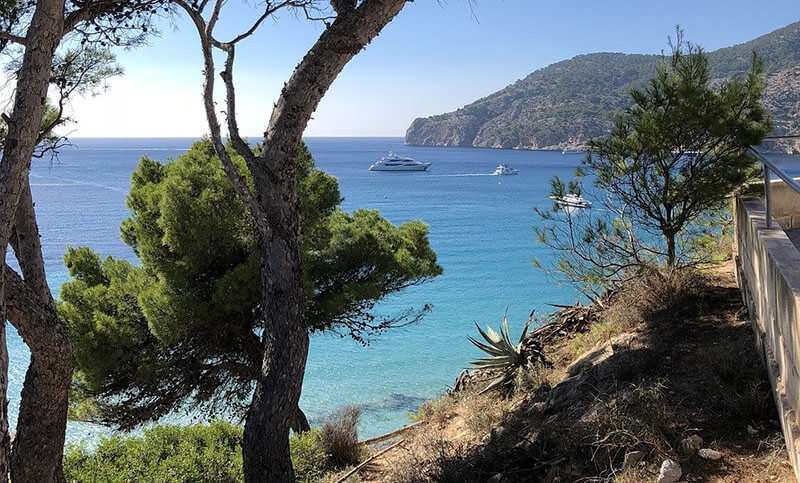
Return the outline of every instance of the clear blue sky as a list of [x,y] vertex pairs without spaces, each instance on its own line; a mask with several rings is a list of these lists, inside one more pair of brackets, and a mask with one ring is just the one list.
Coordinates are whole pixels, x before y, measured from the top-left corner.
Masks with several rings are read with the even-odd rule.
[[[471,8],[467,0],[418,0],[409,4],[372,44],[348,65],[323,100],[306,133],[310,136],[401,136],[413,118],[450,111],[501,88],[539,68],[579,54],[603,51],[634,53],[658,53],[664,48],[677,23],[684,28],[687,38],[709,50],[744,42],[800,19],[800,0],[593,1],[589,0],[478,0]],[[161,24],[161,36],[133,51],[118,51],[118,57],[127,74],[112,81],[109,91],[95,98],[73,100],[75,137],[199,136],[207,132],[201,104],[201,61],[196,32],[183,17]],[[236,79],[238,86],[241,131],[256,136],[264,130],[273,104],[283,83],[322,30],[322,25],[286,15],[264,24],[259,32],[237,51]],[[238,0],[229,0],[219,31],[233,31],[252,17],[253,11]]]

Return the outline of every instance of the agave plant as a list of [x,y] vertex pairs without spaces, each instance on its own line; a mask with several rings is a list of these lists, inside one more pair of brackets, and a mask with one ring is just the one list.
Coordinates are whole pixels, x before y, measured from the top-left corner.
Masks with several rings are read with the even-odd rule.
[[533,312],[532,312],[516,344],[511,341],[506,313],[504,313],[500,334],[487,325],[486,332],[476,323],[476,327],[485,342],[479,341],[472,337],[468,336],[470,342],[488,355],[471,363],[474,368],[481,370],[500,372],[480,394],[484,393],[495,388],[502,387],[508,388],[513,382],[519,369],[529,364],[529,358],[524,349],[523,344],[533,319]]

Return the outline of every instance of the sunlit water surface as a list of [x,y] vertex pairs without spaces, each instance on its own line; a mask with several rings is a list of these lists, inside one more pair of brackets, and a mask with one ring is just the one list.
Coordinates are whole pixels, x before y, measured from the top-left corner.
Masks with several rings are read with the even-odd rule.
[[[547,303],[571,303],[578,297],[572,288],[555,282],[530,264],[534,258],[547,259],[549,252],[536,244],[531,228],[537,220],[533,206],[549,207],[549,179],[554,175],[569,177],[582,158],[580,154],[464,148],[404,147],[402,138],[309,138],[308,143],[319,167],[338,178],[346,210],[365,208],[376,209],[395,224],[421,219],[430,226],[430,239],[445,273],[433,281],[407,290],[385,301],[377,310],[389,314],[430,303],[434,308],[420,324],[380,335],[367,347],[334,334],[316,335],[312,339],[301,404],[313,425],[344,404],[359,404],[363,410],[361,433],[364,437],[384,433],[408,423],[408,415],[425,400],[441,394],[478,353],[465,337],[475,332],[474,323],[498,325],[507,309],[512,332],[517,334],[532,308],[543,314],[552,310]],[[133,258],[133,252],[119,239],[119,223],[129,214],[124,204],[130,185],[130,176],[142,155],[163,160],[176,157],[189,147],[193,139],[77,139],[74,147],[64,149],[57,161],[36,160],[31,176],[49,283],[55,294],[68,276],[61,259],[67,246],[87,245],[104,255]],[[29,353],[18,335],[10,328],[10,414],[14,425]],[[368,166],[390,150],[434,164],[427,172],[411,173],[369,172]],[[69,423],[67,439],[71,442],[86,440],[90,444],[111,430],[88,424]],[[488,176],[500,162],[519,168],[519,176]],[[200,418],[181,415],[168,419],[187,423]]]

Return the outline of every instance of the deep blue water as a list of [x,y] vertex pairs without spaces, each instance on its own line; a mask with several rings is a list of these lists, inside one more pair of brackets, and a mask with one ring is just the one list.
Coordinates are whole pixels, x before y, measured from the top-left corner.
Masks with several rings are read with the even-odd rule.
[[[408,423],[407,415],[425,400],[441,394],[470,360],[479,355],[465,337],[475,333],[474,323],[498,325],[506,308],[513,333],[517,334],[532,309],[549,313],[548,303],[571,303],[578,297],[571,287],[556,283],[531,265],[532,258],[546,259],[548,252],[536,244],[531,228],[536,220],[533,206],[548,206],[549,178],[555,174],[568,178],[583,157],[579,154],[463,148],[404,147],[402,138],[312,138],[306,139],[319,167],[338,178],[346,209],[375,208],[394,223],[423,219],[430,227],[430,239],[445,273],[435,280],[392,297],[379,307],[382,312],[392,313],[431,302],[434,308],[420,324],[381,335],[368,348],[333,334],[313,336],[301,405],[312,422],[318,422],[338,407],[354,403],[363,407],[362,436],[377,435]],[[104,255],[132,258],[132,252],[119,238],[119,224],[128,214],[124,204],[131,174],[142,155],[164,160],[176,157],[188,148],[193,139],[76,139],[74,147],[64,149],[57,161],[36,160],[31,176],[48,278],[54,294],[68,277],[61,258],[67,246],[87,245]],[[10,413],[14,424],[28,355],[19,337],[10,328],[9,345],[11,364]],[[368,166],[390,150],[433,164],[429,171],[420,173],[368,172]],[[69,423],[68,440],[92,439],[108,430],[87,424]],[[501,177],[487,176],[501,162],[519,169],[519,176]]]

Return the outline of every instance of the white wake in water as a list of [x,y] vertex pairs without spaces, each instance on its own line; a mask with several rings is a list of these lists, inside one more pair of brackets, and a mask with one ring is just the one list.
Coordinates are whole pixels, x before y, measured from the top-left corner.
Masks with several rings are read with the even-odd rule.
[[49,176],[45,177],[40,175],[30,174],[30,178],[46,179],[52,179],[61,181],[63,182],[53,182],[31,183],[31,187],[93,187],[118,192],[125,192],[125,189],[103,184],[93,183],[89,183],[79,180],[53,176]]
[[437,177],[484,177],[493,176],[492,174],[484,173],[467,173],[463,174],[432,174],[428,176]]

